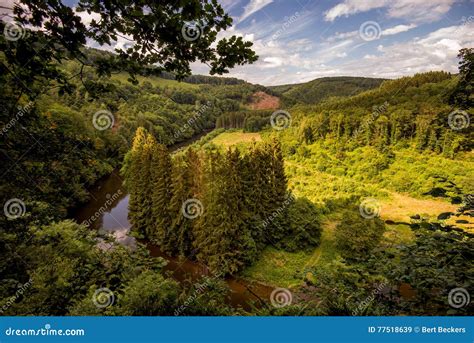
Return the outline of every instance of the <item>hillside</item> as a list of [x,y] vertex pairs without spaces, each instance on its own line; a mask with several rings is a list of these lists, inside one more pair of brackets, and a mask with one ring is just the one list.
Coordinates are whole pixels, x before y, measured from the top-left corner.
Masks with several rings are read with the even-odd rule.
[[302,103],[310,104],[314,104],[333,96],[349,96],[354,95],[366,90],[378,87],[385,79],[357,77],[326,77],[324,78],[319,78],[305,83],[290,85],[284,85],[268,87],[272,90],[284,96]]
[[[306,314],[352,314],[357,305],[348,300],[354,292],[368,295],[376,284],[383,281],[393,294],[380,296],[384,300],[364,310],[366,314],[407,314],[446,313],[441,303],[446,296],[443,281],[461,284],[466,278],[451,273],[466,264],[462,259],[456,259],[452,266],[446,269],[451,249],[458,249],[464,254],[471,249],[474,230],[472,206],[467,195],[474,192],[471,174],[474,167],[472,151],[473,131],[465,126],[466,121],[454,122],[448,118],[453,111],[450,101],[458,83],[458,77],[444,72],[430,72],[384,82],[381,87],[348,97],[331,99],[316,105],[297,105],[288,109],[293,121],[286,129],[277,131],[271,128],[264,113],[248,113],[246,118],[227,114],[219,118],[222,126],[242,123],[243,130],[215,130],[216,136],[195,146],[205,151],[217,148],[225,152],[230,145],[244,154],[260,141],[267,142],[277,139],[282,145],[289,192],[296,198],[295,203],[308,200],[316,206],[317,222],[322,231],[319,244],[306,249],[282,248],[278,243],[265,248],[257,259],[241,272],[246,278],[269,285],[288,288],[310,308]],[[257,133],[245,124],[253,115],[267,121]],[[426,289],[444,289],[439,292],[426,294]],[[369,232],[378,226],[384,229],[377,234]],[[468,108],[464,115],[473,115],[472,108]],[[299,237],[312,234],[308,231],[299,233]],[[430,279],[429,275],[436,272],[439,277]],[[344,243],[354,238],[351,245]],[[395,299],[400,305],[389,302]],[[273,223],[277,231],[278,223]]]

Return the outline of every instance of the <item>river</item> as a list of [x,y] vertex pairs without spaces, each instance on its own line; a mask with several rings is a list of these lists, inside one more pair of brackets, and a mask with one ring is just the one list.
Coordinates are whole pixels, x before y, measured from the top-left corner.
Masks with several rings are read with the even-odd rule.
[[[101,179],[90,190],[90,201],[73,212],[73,218],[79,223],[87,221],[90,227],[102,233],[111,233],[119,243],[132,248],[139,244],[133,237],[129,236],[131,225],[128,219],[128,206],[129,196],[123,185],[123,180],[118,170],[114,170],[111,174]],[[226,282],[230,290],[228,298],[228,303],[236,308],[241,307],[247,310],[250,309],[250,303],[255,302],[257,306],[260,299],[269,300],[273,288],[269,286],[234,277],[226,277]],[[181,283],[187,280],[196,281],[202,276],[210,274],[205,265],[186,259],[169,256],[160,251],[159,247],[145,242],[151,256],[164,258],[169,261],[164,270],[171,272],[172,277]],[[170,151],[175,151],[198,140],[202,134],[185,142],[170,147]]]

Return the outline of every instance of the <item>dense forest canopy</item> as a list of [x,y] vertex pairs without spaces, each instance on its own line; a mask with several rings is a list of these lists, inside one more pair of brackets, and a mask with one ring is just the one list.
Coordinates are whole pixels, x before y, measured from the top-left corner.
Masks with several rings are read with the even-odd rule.
[[[453,307],[449,294],[460,289],[472,295],[473,265],[473,129],[473,48],[463,48],[459,53],[459,75],[437,70],[391,80],[351,77],[321,78],[302,84],[265,87],[234,78],[190,75],[190,62],[209,63],[211,75],[227,73],[230,68],[258,60],[251,43],[235,36],[217,41],[217,34],[231,26],[232,20],[216,1],[162,1],[149,4],[142,1],[80,1],[75,10],[56,0],[33,1],[23,0],[13,8],[14,21],[1,20],[0,53],[1,110],[0,119],[0,202],[4,208],[0,220],[0,310],[2,315],[464,315],[473,314],[473,303]],[[129,235],[137,238],[135,250],[117,243],[112,236],[72,220],[74,210],[91,199],[90,187],[120,168],[128,197]],[[206,268],[198,280],[178,280],[165,269],[173,258]],[[245,308],[230,305],[228,276],[245,281],[254,302]],[[135,43],[111,53],[86,47],[88,39],[105,46],[123,35]],[[277,97],[279,108],[254,109],[258,94]],[[283,304],[275,300],[274,292],[263,298],[252,291],[255,283],[283,292]],[[169,148],[204,134],[200,140],[172,153]],[[100,15],[86,26],[79,12]],[[150,246],[158,248],[164,257],[150,257]],[[196,297],[203,284],[207,290]]]

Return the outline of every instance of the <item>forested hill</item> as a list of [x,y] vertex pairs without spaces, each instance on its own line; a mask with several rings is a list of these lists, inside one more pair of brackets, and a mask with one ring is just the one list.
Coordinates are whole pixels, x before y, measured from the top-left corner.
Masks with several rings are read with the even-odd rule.
[[289,85],[271,86],[270,89],[280,94],[297,102],[310,104],[314,104],[332,96],[349,96],[354,95],[366,90],[378,87],[385,79],[358,77],[344,77],[331,77],[319,78],[305,83]]

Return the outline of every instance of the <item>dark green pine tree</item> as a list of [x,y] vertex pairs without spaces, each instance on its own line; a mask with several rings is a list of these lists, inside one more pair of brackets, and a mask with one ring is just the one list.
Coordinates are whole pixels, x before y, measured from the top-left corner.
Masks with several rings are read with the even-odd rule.
[[194,237],[193,232],[197,222],[198,218],[191,219],[184,216],[182,212],[182,206],[185,201],[189,199],[198,199],[200,202],[200,176],[201,172],[200,167],[200,160],[198,154],[191,148],[187,150],[185,155],[179,155],[175,157],[173,162],[172,181],[171,181],[173,192],[168,209],[172,217],[168,237],[170,237],[165,244],[166,250],[173,254],[178,254],[184,256],[190,256],[193,250],[193,243]]
[[193,233],[194,236],[193,247],[198,251],[197,256],[198,260],[212,268],[216,268],[218,263],[211,265],[212,258],[220,252],[221,237],[218,230],[219,221],[225,219],[220,210],[219,197],[219,189],[223,186],[221,174],[222,169],[220,165],[222,161],[222,155],[217,151],[208,151],[204,157],[203,161],[202,194],[203,213],[194,224]]
[[222,191],[225,211],[228,213],[228,225],[224,239],[226,240],[227,246],[225,258],[229,260],[226,266],[231,274],[236,273],[255,260],[257,249],[256,244],[251,232],[251,227],[247,226],[244,219],[249,217],[248,210],[245,205],[243,193],[243,166],[241,157],[238,149],[233,150],[229,149],[226,155],[224,166],[224,180],[226,185]]
[[144,169],[143,161],[144,149],[147,136],[147,131],[143,127],[139,127],[136,131],[133,141],[132,148],[125,156],[124,165],[122,169],[122,174],[124,177],[126,187],[130,195],[129,204],[129,218],[134,227],[134,230],[144,237],[145,234],[145,229],[142,225],[142,216],[141,212],[144,200],[143,195],[144,181],[141,175]]
[[284,238],[289,229],[288,214],[288,204],[285,202],[288,196],[287,187],[287,180],[284,169],[284,162],[280,143],[275,139],[267,148],[271,156],[270,171],[271,179],[272,209],[271,218],[273,218],[267,234],[266,235],[269,239],[269,243],[274,244]]
[[136,177],[138,185],[138,189],[139,207],[136,213],[137,214],[134,223],[139,231],[144,233],[145,238],[150,239],[154,238],[155,227],[153,219],[153,205],[151,189],[152,188],[151,177],[151,165],[153,153],[153,148],[156,144],[156,140],[152,135],[148,133],[139,157],[139,164],[140,168],[138,174]]
[[263,249],[267,243],[269,237],[265,237],[269,221],[269,217],[272,212],[272,197],[271,184],[269,172],[269,167],[271,159],[270,154],[262,149],[255,143],[244,157],[241,162],[242,196],[243,205],[246,210],[243,214],[243,219],[246,226],[250,228],[252,236],[259,251]]
[[151,216],[153,231],[151,234],[154,242],[162,246],[174,239],[169,235],[172,217],[169,211],[169,207],[172,196],[172,184],[171,180],[172,168],[172,163],[170,154],[166,146],[159,144],[155,141],[151,141],[152,146],[151,149],[152,154],[150,176],[150,188],[152,203],[152,207]]

